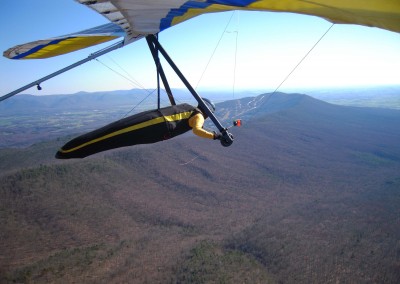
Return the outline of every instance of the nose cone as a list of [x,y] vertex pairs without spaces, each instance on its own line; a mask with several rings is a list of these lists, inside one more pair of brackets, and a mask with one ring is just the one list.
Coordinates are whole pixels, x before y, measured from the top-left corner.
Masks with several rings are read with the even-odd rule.
[[60,159],[67,159],[70,157],[66,157],[66,156],[62,151],[61,153],[61,149],[55,154],[55,158]]

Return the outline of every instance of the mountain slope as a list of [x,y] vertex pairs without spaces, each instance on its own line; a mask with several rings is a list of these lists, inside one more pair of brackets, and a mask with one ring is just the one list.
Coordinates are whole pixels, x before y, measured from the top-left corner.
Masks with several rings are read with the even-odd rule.
[[[246,118],[243,127],[232,129],[236,140],[230,148],[222,148],[217,141],[204,140],[188,135],[152,145],[143,145],[101,153],[83,160],[58,161],[51,159],[63,141],[41,143],[25,149],[1,150],[0,155],[0,209],[1,239],[0,282],[114,282],[156,283],[199,282],[301,283],[366,282],[395,283],[400,280],[398,250],[400,205],[400,149],[399,112],[340,107],[320,102],[306,96],[276,94],[267,101],[267,95],[218,105],[219,115],[229,120],[236,117]],[[26,156],[22,170],[19,165]]]

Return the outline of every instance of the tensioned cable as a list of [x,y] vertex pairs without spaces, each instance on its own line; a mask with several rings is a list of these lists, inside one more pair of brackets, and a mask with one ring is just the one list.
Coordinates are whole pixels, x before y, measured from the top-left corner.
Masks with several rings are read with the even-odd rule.
[[108,54],[108,58],[117,66],[125,73],[127,77],[128,77],[133,81],[139,86],[143,89],[146,89],[134,78],[133,77],[129,72],[125,69],[117,62],[110,56]]
[[157,90],[155,88],[153,91],[149,91],[148,95],[139,102],[130,110],[121,118],[124,118],[128,116],[128,115],[140,105],[151,95]]
[[[117,71],[104,63],[98,59],[94,59],[98,62],[113,72],[129,81],[130,82],[135,86],[147,91],[150,92],[150,91],[143,87],[137,80],[129,78],[126,76]],[[118,66],[123,70],[118,64],[116,65]]]
[[233,97],[235,97],[236,78],[237,59],[238,40],[239,33],[240,32],[236,31],[235,48],[235,56],[234,65],[233,84],[232,89],[233,87]]
[[266,102],[273,96],[286,81],[294,72],[308,56],[314,49],[319,43],[327,34],[332,28],[335,24],[336,23],[332,23],[331,25],[325,32],[317,41],[306,54],[298,63],[283,80],[278,86],[272,93],[268,98]]
[[232,86],[232,90],[233,98],[235,97],[235,93],[236,77],[237,59],[238,40],[238,36],[239,32],[237,31],[233,31],[235,32],[231,32],[236,34],[235,41],[235,47],[234,62],[233,79]]
[[196,85],[195,89],[197,89],[199,84],[203,77],[217,49],[218,48],[221,41],[232,19],[234,14],[235,14],[235,12],[234,10],[231,16],[228,21],[228,22],[223,31],[218,41],[216,46],[213,51],[209,59],[201,76]]
[[[146,97],[145,97],[131,109],[123,116],[122,115],[121,119],[126,117],[134,110],[146,100],[150,97],[149,96],[153,94],[156,90],[157,89],[152,90],[152,91],[143,87],[137,80],[131,79],[112,68],[107,65],[98,59],[95,60],[113,72],[131,82],[134,86],[138,87],[143,90],[144,90],[148,93]],[[116,63],[125,73],[126,71]]]
[[235,40],[235,49],[234,66],[233,83],[232,87],[233,97],[234,99],[235,95],[236,79],[237,57],[238,49],[239,26],[238,22],[239,22],[238,18],[239,13],[237,13],[237,19],[236,17],[237,23],[237,29],[235,32],[236,35]]
[[239,13],[237,13],[236,22],[236,30],[232,31],[228,31],[225,33],[234,33],[235,35],[235,43],[234,62],[233,75],[232,90],[232,96],[234,99],[235,95],[236,77],[237,63],[238,45],[238,38],[239,34],[238,23],[238,17]]
[[[98,59],[96,59],[97,61],[105,67],[113,72],[129,81],[135,86],[145,91],[150,94],[146,97],[147,99],[151,93],[152,94],[156,91],[154,90],[150,90],[146,88],[135,79],[121,66],[114,60],[110,57],[111,60],[123,71],[128,75],[126,76],[124,75],[107,65],[103,62]],[[167,100],[161,99],[165,102]],[[132,108],[131,112],[133,110]],[[137,107],[136,105],[135,108]]]

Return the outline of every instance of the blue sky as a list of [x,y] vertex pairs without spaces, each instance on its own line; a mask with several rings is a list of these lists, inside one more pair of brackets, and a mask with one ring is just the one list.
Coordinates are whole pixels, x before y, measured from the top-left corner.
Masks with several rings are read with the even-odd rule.
[[[160,34],[160,40],[170,55],[190,82],[199,89],[211,89],[272,91],[279,85],[331,25],[329,22],[315,17],[281,13],[251,12],[231,12],[218,14],[201,16],[169,29]],[[290,91],[311,88],[388,85],[400,85],[400,34],[379,29],[349,25],[334,25],[332,29],[281,87],[279,91]],[[21,43],[72,33],[106,23],[106,19],[86,7],[71,0],[23,0],[17,1],[3,0],[3,15],[1,19],[0,47],[2,51]],[[32,94],[67,94],[82,91],[98,91],[130,89],[139,87],[96,61],[92,61],[42,84],[42,92],[32,88],[24,92]],[[1,83],[0,88],[0,95],[3,95],[83,58],[109,44],[99,46],[54,58],[39,60],[12,60],[1,57],[0,62]],[[101,62],[120,73],[132,78],[146,88],[154,89],[156,85],[155,67],[146,43],[143,39],[99,58]],[[184,87],[167,67],[169,81],[172,87]],[[222,35],[222,39],[212,58],[211,57]],[[224,33],[230,18],[231,22]]]

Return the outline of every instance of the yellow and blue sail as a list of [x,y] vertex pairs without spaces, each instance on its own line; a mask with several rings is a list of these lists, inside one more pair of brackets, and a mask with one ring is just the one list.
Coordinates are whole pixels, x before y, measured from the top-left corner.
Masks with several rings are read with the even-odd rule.
[[180,7],[171,9],[165,17],[161,20],[160,31],[186,20],[202,14],[233,10],[245,10],[296,13],[321,17],[331,22],[336,23],[356,24],[361,25],[381,28],[396,32],[400,32],[400,1],[396,0],[315,0],[311,1],[297,0],[210,0],[206,1],[185,1]]
[[48,39],[44,40],[40,40],[25,44],[16,46],[4,52],[4,56],[5,56],[11,59],[38,59],[47,58],[64,54],[102,43],[121,37],[125,37],[125,33],[121,27],[113,23],[103,25],[76,33]]
[[216,7],[219,7],[218,11],[222,8],[225,11],[230,10],[234,10],[247,7],[251,4],[257,1],[253,0],[233,0],[231,1],[187,1],[181,6],[179,8],[171,9],[168,13],[165,18],[161,19],[160,24],[160,31],[164,30],[182,21],[181,19],[185,19],[192,18],[198,15],[212,12],[216,12]]
[[[354,24],[380,28],[395,32],[400,32],[400,0],[276,0],[162,0],[74,0],[94,10],[108,19],[110,24],[66,36],[32,42],[14,47],[4,52],[4,56],[15,59],[29,59],[50,57],[70,52],[120,37],[124,37],[125,45],[150,34],[155,34],[177,24],[203,14],[237,10],[281,12],[285,12],[316,16],[323,18],[333,23]],[[255,26],[259,24],[254,22]]]

